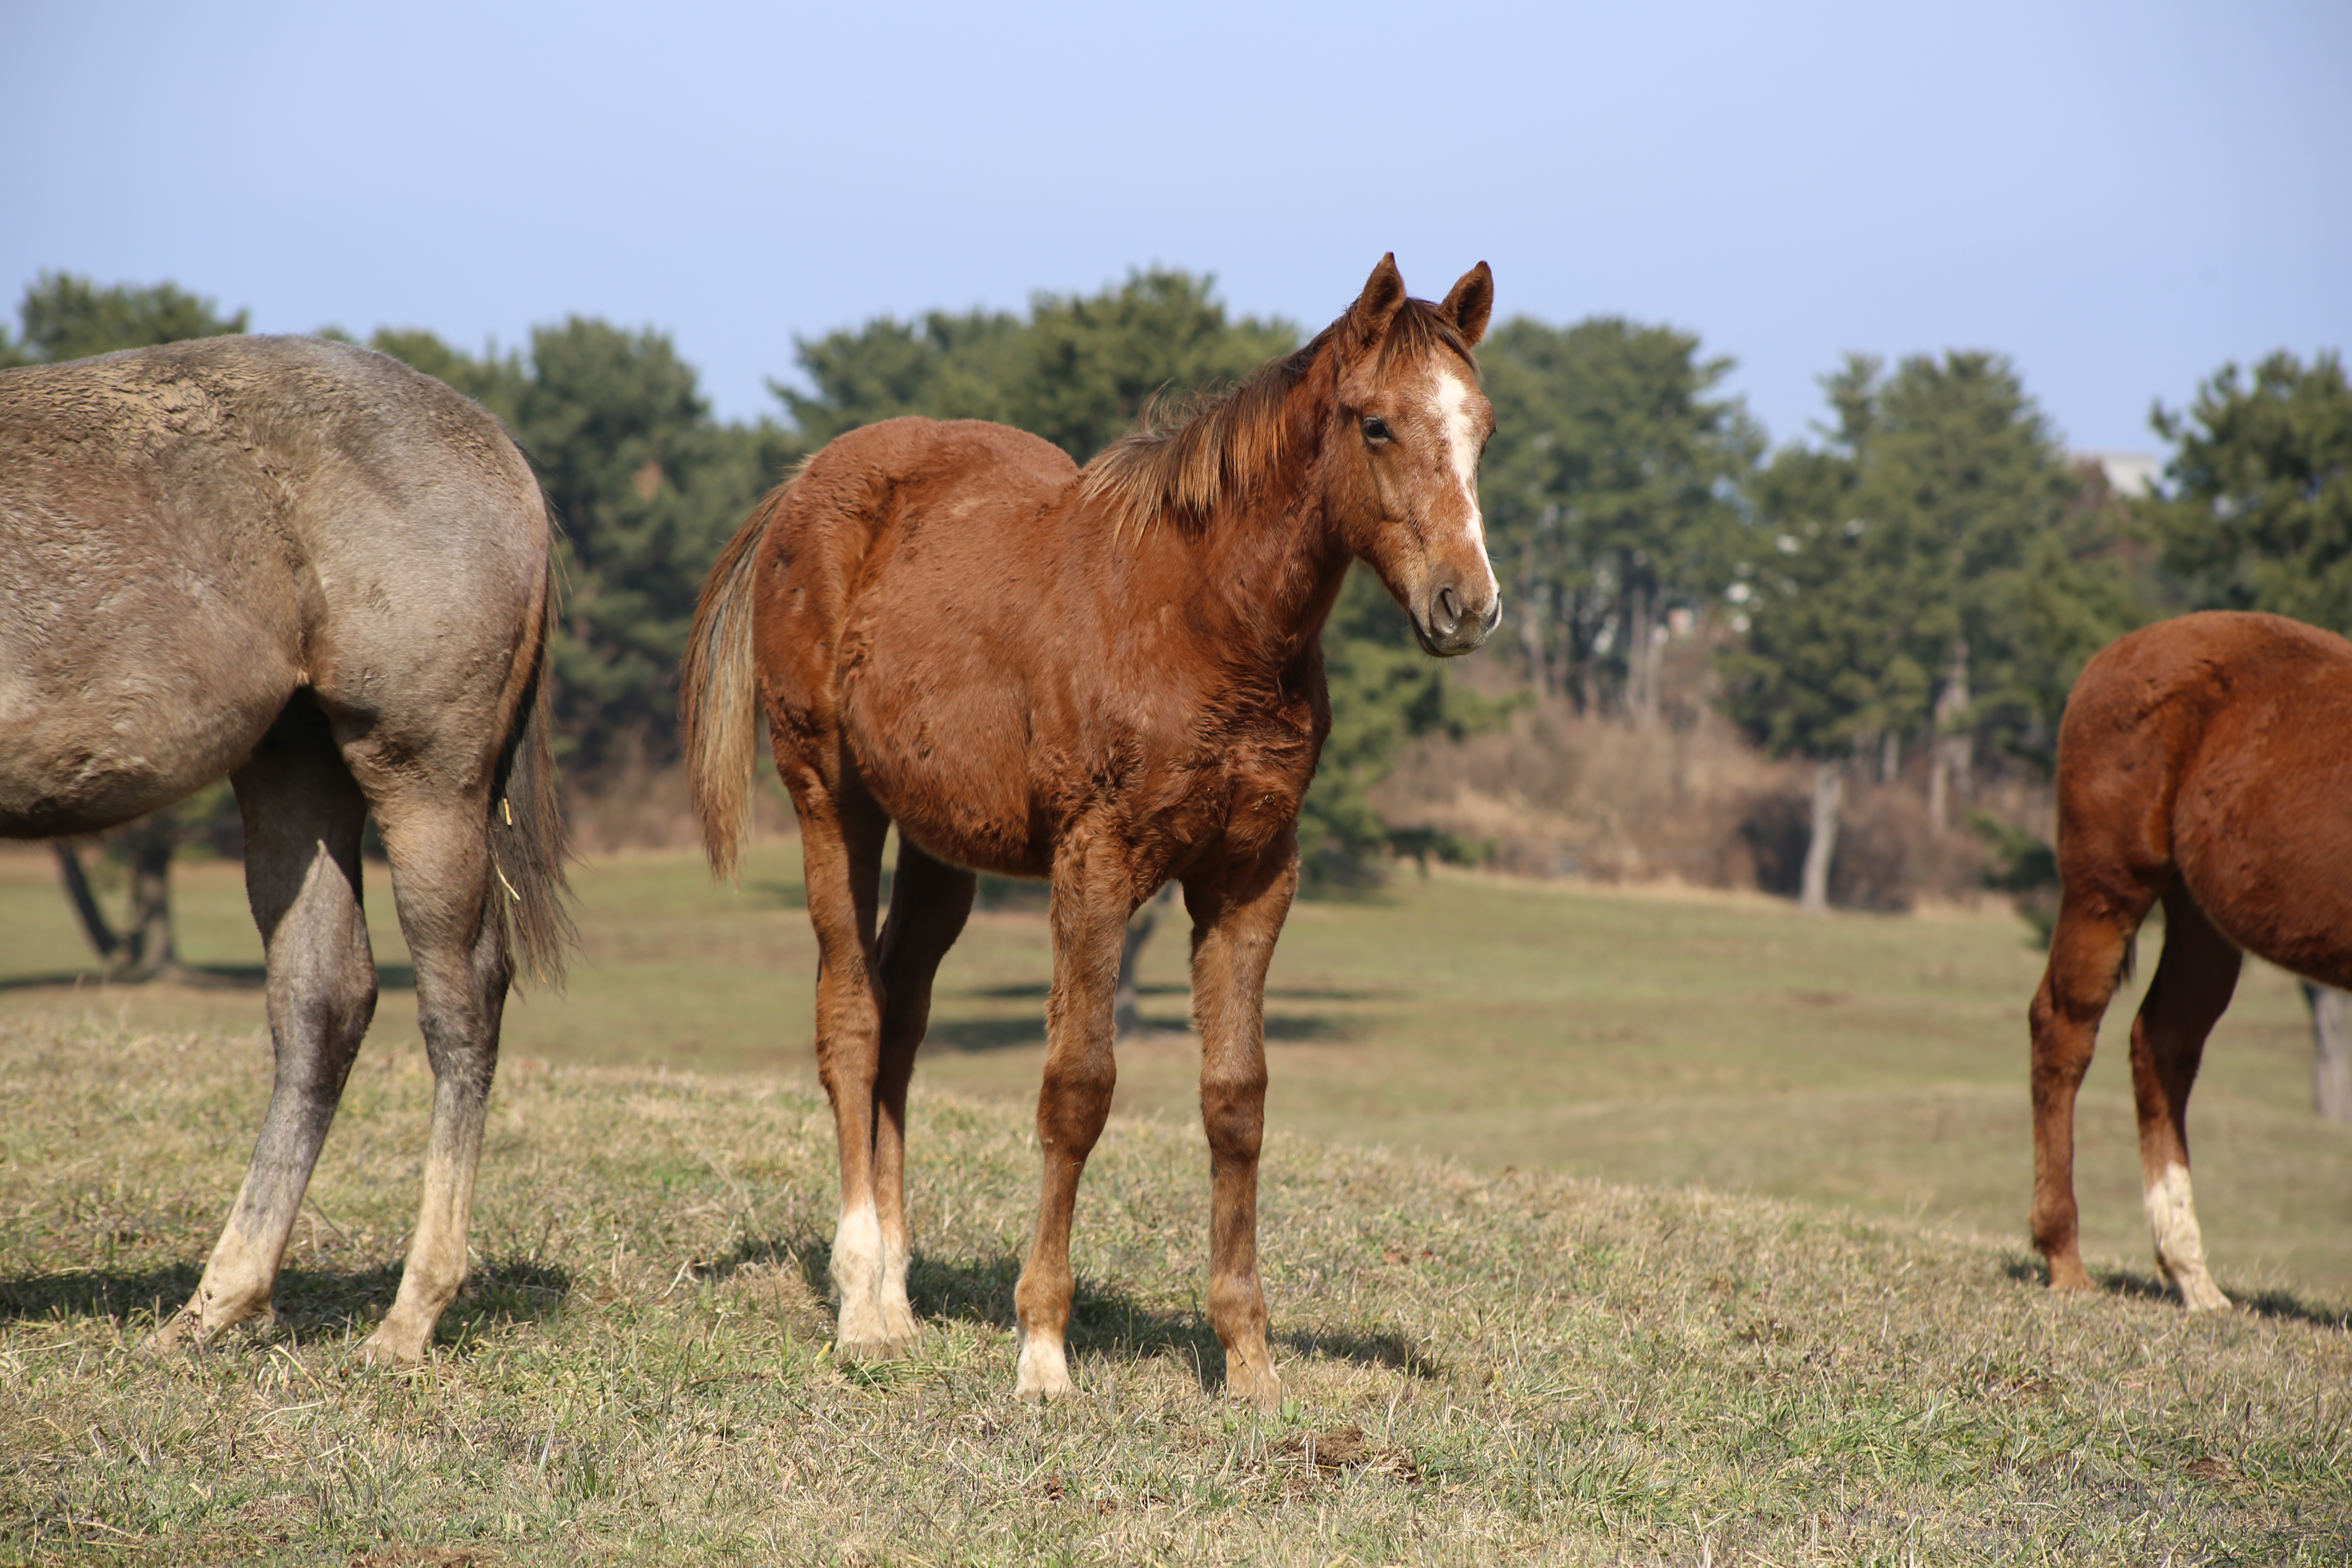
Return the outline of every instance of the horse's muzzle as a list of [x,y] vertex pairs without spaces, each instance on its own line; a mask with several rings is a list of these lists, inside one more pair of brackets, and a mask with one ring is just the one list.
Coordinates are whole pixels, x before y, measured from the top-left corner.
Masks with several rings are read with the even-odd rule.
[[1501,612],[1500,595],[1489,586],[1484,605],[1476,604],[1462,586],[1451,581],[1433,584],[1423,605],[1410,616],[1418,640],[1428,653],[1441,658],[1463,655],[1481,646],[1499,622]]

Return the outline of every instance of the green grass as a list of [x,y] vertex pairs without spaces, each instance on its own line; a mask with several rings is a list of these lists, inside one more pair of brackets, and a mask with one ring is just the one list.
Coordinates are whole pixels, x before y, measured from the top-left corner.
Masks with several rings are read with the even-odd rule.
[[[1448,1155],[1489,1173],[1508,1168],[1807,1200],[2021,1242],[2030,1181],[2024,1010],[2041,967],[2021,923],[2003,913],[1804,918],[1773,900],[1599,891],[1455,874],[1399,880],[1376,900],[1299,905],[1276,954],[1269,1007],[1272,1123],[1293,1133]],[[797,846],[787,839],[754,850],[740,889],[714,886],[695,856],[645,853],[579,867],[585,950],[564,994],[521,996],[509,1011],[507,1058],[754,1073],[763,1082],[810,1086],[814,943],[801,905]],[[2205,1239],[2224,1289],[2352,1288],[2352,1131],[2311,1115],[2306,1015],[2285,976],[2254,963],[2211,1044],[2190,1117]],[[113,987],[98,984],[44,852],[0,857],[0,1016],[68,1024],[90,1016],[139,1028],[253,1030],[261,1025],[257,944],[233,865],[184,866],[177,874],[186,955],[232,973],[218,985]],[[1026,1106],[1035,1096],[1050,953],[1043,915],[1017,909],[980,913],[943,969],[919,1084]],[[2087,1256],[2141,1266],[2147,1258],[2123,1035],[2137,994],[2118,999],[2081,1107],[2079,1167]],[[1164,1032],[1121,1047],[1118,1110],[1181,1122],[1193,1116],[1195,1051],[1184,1028],[1184,943],[1179,921],[1146,952],[1144,1011]],[[415,1040],[414,1003],[380,866],[370,909],[387,982],[373,1039]],[[257,1120],[265,1084],[255,1076],[243,1111]]]
[[288,1258],[276,1327],[194,1354],[145,1355],[138,1338],[188,1288],[241,1172],[264,1061],[257,1039],[0,1020],[0,1563],[2342,1563],[2352,1551],[2352,1298],[2282,1290],[2231,1314],[2191,1319],[2127,1272],[2085,1298],[2052,1298],[2019,1249],[1800,1205],[1466,1167],[1275,1133],[1265,1166],[1265,1266],[1287,1405],[1266,1415],[1223,1400],[1199,1296],[1206,1224],[1203,1159],[1188,1123],[1116,1121],[1087,1179],[1076,1235],[1076,1396],[1042,1412],[1012,1401],[1011,1289],[1036,1185],[1024,1115],[1007,1104],[919,1092],[911,1173],[920,1351],[899,1363],[836,1366],[820,1282],[833,1194],[830,1116],[800,1086],[643,1069],[514,1065],[499,1083],[478,1202],[474,1282],[445,1320],[435,1361],[407,1376],[359,1371],[355,1342],[387,1305],[415,1193],[428,1078],[418,1048],[390,1042],[362,1058]]

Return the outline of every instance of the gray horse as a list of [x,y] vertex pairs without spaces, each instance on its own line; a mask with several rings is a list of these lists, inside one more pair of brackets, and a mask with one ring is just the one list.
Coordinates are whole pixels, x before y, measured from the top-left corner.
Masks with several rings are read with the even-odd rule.
[[0,837],[91,833],[165,806],[226,773],[244,820],[248,900],[265,942],[276,1081],[244,1185],[193,1298],[155,1336],[161,1345],[194,1342],[268,1312],[283,1249],[377,995],[362,900],[362,829],[373,813],[389,858],[398,917],[414,960],[420,1023],[436,1079],[423,1205],[394,1305],[365,1346],[371,1358],[419,1359],[464,1279],[472,1193],[505,998],[518,962],[552,978],[571,938],[543,658],[551,603],[551,525],[530,468],[492,416],[438,382],[367,350],[310,339],[218,338],[0,374]]

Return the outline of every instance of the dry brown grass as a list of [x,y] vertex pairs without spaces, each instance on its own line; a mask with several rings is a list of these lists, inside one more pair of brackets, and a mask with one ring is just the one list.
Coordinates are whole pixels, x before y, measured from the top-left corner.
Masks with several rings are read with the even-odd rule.
[[252,1037],[144,1035],[0,1020],[0,1562],[207,1563],[2342,1563],[2352,1551],[2352,1347],[2343,1299],[2274,1294],[2247,1311],[2192,1319],[2124,1273],[2087,1298],[2053,1300],[2015,1250],[1800,1205],[1531,1175],[1480,1177],[1457,1165],[1275,1137],[1269,1147],[1265,1231],[1268,1289],[1290,1404],[1269,1415],[1227,1405],[1197,1300],[1206,1215],[1198,1134],[1187,1125],[1118,1120],[1087,1176],[1077,1234],[1076,1397],[1041,1412],[1011,1401],[1010,1292],[1036,1181],[1023,1114],[947,1096],[918,1098],[913,1151],[919,1353],[902,1363],[845,1368],[831,1360],[820,1267],[832,1197],[829,1117],[803,1089],[644,1070],[514,1067],[499,1083],[480,1200],[475,1281],[446,1321],[436,1362],[407,1377],[361,1373],[351,1350],[388,1301],[417,1169],[427,1077],[415,1046],[373,1047],[362,1063],[289,1257],[276,1329],[197,1354],[150,1359],[135,1347],[157,1308],[186,1290],[233,1189],[265,1089],[264,1047]]

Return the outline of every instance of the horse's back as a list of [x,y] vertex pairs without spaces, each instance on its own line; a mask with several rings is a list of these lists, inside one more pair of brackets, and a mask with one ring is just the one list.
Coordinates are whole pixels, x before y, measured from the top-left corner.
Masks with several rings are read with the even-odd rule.
[[2151,879],[2175,869],[2199,904],[2233,942],[2299,971],[2344,983],[2352,973],[2352,642],[2279,616],[2213,611],[2162,622],[2120,639],[2085,667],[2062,727],[2059,763],[2062,870],[2071,879],[2101,875],[2094,860]]
[[230,337],[0,374],[0,833],[26,836],[91,830],[165,805],[237,765],[299,688],[362,728],[390,711],[482,704],[483,661],[510,662],[521,614],[543,591],[545,522],[529,469],[490,416],[442,384],[369,351],[314,340]]

